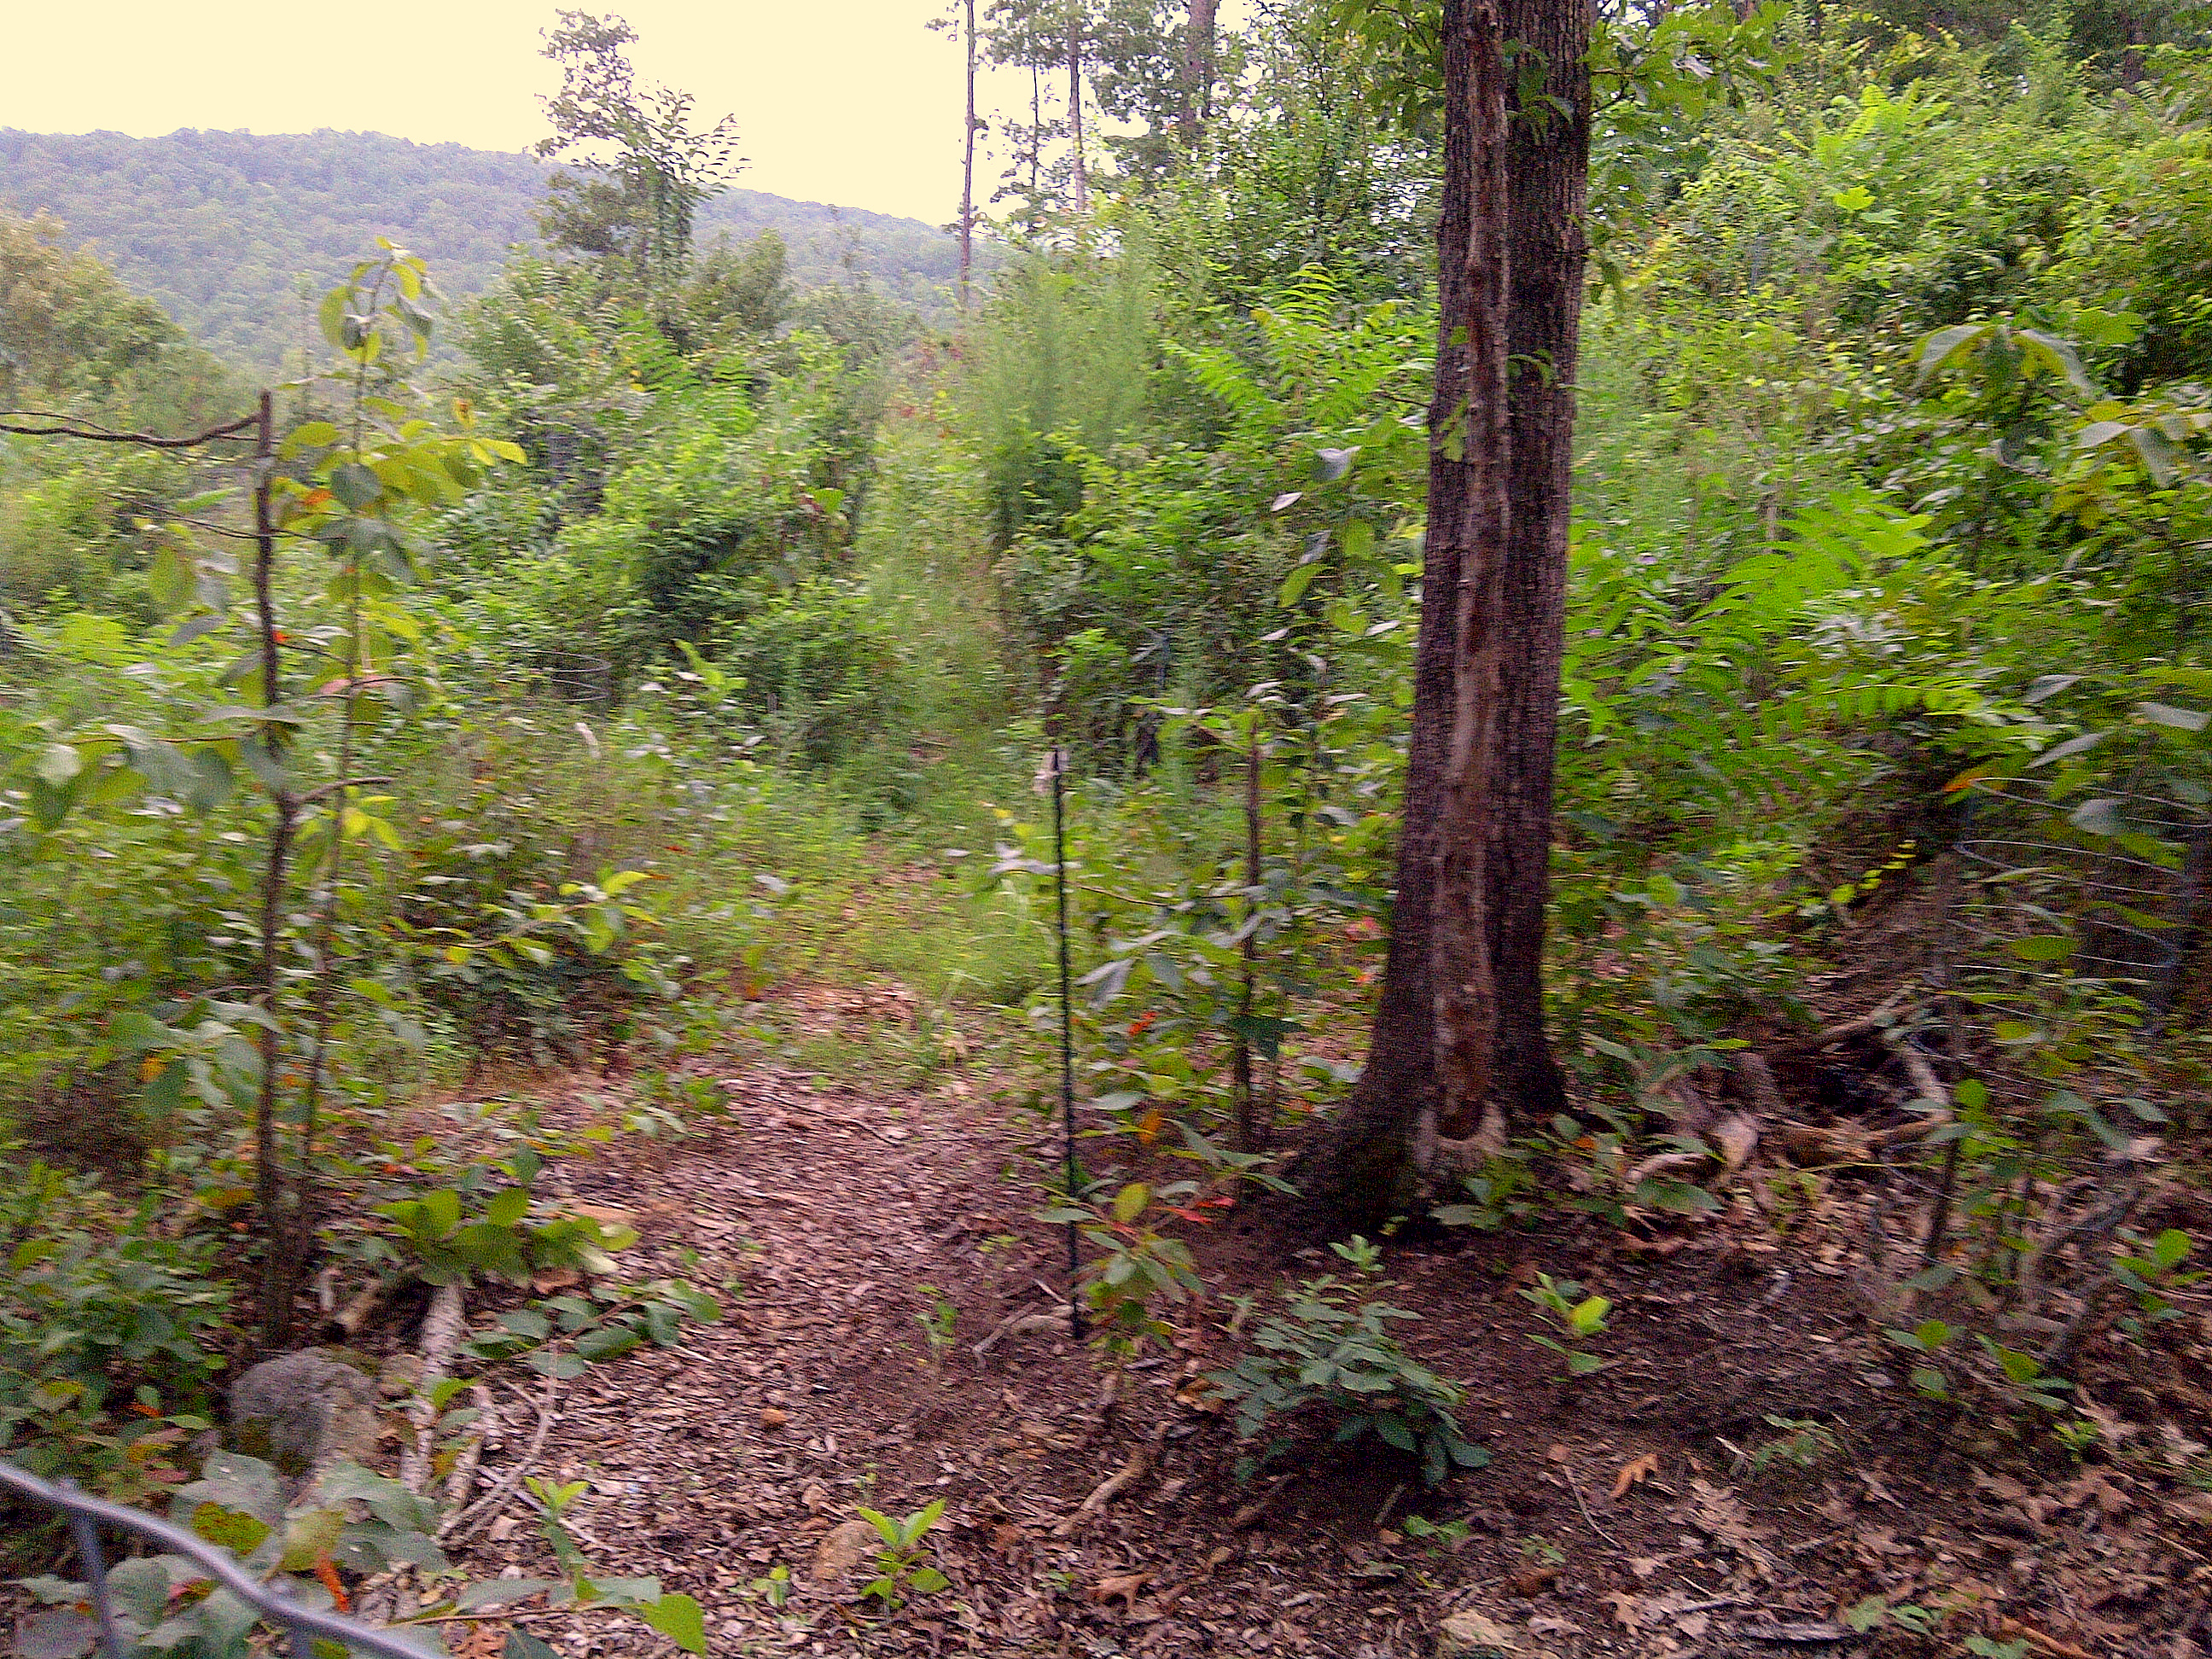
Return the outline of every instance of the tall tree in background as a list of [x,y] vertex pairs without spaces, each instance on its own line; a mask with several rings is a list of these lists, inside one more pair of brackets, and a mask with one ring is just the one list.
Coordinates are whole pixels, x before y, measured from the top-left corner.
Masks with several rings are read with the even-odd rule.
[[543,54],[562,68],[562,88],[545,104],[553,134],[535,146],[535,154],[580,169],[556,173],[539,216],[542,233],[555,247],[622,261],[655,304],[664,304],[687,270],[697,208],[726,189],[742,169],[732,116],[726,115],[708,129],[693,129],[691,94],[669,88],[638,88],[626,52],[638,37],[623,20],[562,9],[557,27],[548,33]]
[[965,100],[963,155],[963,184],[960,216],[956,230],[958,246],[957,293],[959,304],[963,312],[970,307],[972,283],[974,213],[974,174],[977,137],[982,126],[976,115],[976,92],[978,64],[976,0],[952,0],[945,15],[931,20],[926,26],[933,32],[957,32],[961,37],[964,58]]
[[1182,98],[1180,125],[1186,142],[1195,143],[1212,113],[1212,99],[1218,62],[1218,0],[1189,0],[1181,44],[1180,84]]
[[[989,0],[983,34],[990,62],[1001,66],[1027,68],[1032,75],[1033,102],[1030,125],[1014,129],[1015,153],[1005,195],[1016,193],[1016,179],[1027,170],[1027,199],[1014,216],[1035,229],[1054,212],[1079,217],[1089,211],[1090,184],[1085,133],[1085,86],[1098,46],[1102,0]],[[1048,118],[1042,94],[1042,76],[1065,75],[1066,104],[1060,119]],[[1046,168],[1042,158],[1048,146],[1063,138],[1067,145],[1057,165]]]
[[1421,617],[1409,763],[1389,958],[1365,1073],[1330,1133],[1309,1153],[1303,1176],[1310,1195],[1340,1212],[1364,1218],[1402,1209],[1449,1140],[1489,1139],[1505,1121],[1547,1116],[1563,1104],[1562,1080],[1546,1040],[1540,996],[1571,492],[1571,443],[1583,273],[1590,108],[1588,0],[1443,0],[1438,41],[1443,71],[1444,177],[1437,234],[1440,313]]
[[969,309],[972,296],[975,157],[980,124],[976,113],[977,39],[975,0],[964,0],[963,48],[964,52],[965,99],[963,185],[959,239],[958,294],[962,309]]
[[1093,13],[1088,55],[1090,94],[1103,115],[1124,131],[1102,134],[1099,147],[1113,155],[1124,184],[1154,188],[1188,159],[1212,115],[1215,88],[1223,79],[1217,0],[1102,0]]

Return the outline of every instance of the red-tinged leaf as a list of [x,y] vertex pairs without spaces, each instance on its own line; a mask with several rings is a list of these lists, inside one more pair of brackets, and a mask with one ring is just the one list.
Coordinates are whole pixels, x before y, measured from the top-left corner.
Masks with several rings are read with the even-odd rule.
[[315,1575],[331,1595],[335,1607],[340,1613],[349,1613],[351,1610],[349,1598],[337,1573],[334,1561],[328,1554],[319,1556],[313,1566]]

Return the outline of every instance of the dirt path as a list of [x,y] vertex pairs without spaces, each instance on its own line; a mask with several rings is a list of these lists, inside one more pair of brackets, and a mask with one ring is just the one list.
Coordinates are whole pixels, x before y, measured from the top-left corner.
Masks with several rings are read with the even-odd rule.
[[[725,1079],[730,1115],[684,1140],[623,1146],[565,1170],[577,1199],[629,1212],[643,1237],[631,1267],[733,1285],[729,1318],[568,1384],[538,1471],[593,1483],[575,1514],[595,1558],[610,1571],[655,1575],[702,1602],[717,1654],[1328,1655],[1349,1659],[1427,1659],[1447,1616],[1477,1609],[1509,1629],[1523,1655],[1959,1654],[1966,1632],[2053,1656],[2212,1656],[2212,1502],[2156,1457],[2212,1438],[2202,1384],[2212,1329],[2192,1328],[2137,1376],[2135,1401],[2117,1373],[2090,1402],[2113,1423],[2114,1452],[2085,1466],[2051,1457],[2046,1443],[1950,1444],[1899,1387],[1893,1361],[1849,1295],[1865,1198],[1830,1188],[1796,1217],[1785,1243],[1753,1206],[1652,1239],[1561,1221],[1534,1236],[1447,1237],[1393,1249],[1388,1299],[1420,1313],[1407,1345],[1470,1390],[1462,1421],[1496,1460],[1431,1495],[1395,1454],[1300,1449],[1282,1486],[1236,1482],[1237,1445],[1218,1413],[1194,1407],[1186,1377],[1224,1358],[1223,1300],[1188,1320],[1176,1352],[1148,1360],[1113,1423],[1102,1420],[1091,1357],[1052,1333],[1011,1340],[979,1361],[970,1346],[1060,1283],[1060,1238],[1035,1220],[1037,1170],[1023,1128],[981,1100],[815,1089],[803,1076],[759,1068]],[[934,1558],[953,1584],[887,1620],[862,1610],[854,1573],[816,1571],[825,1540],[864,1504],[899,1516],[944,1498]],[[1538,1269],[1576,1274],[1617,1304],[1607,1370],[1571,1387],[1551,1376],[1517,1288]],[[1248,1214],[1200,1240],[1206,1268],[1223,1295],[1271,1285],[1295,1246]],[[662,1652],[667,1644],[618,1619],[532,1622],[568,1653]],[[519,1516],[474,1547],[476,1572],[538,1571],[542,1549]],[[1084,1498],[1157,1435],[1158,1459],[1098,1515],[1076,1515]],[[931,1285],[957,1306],[955,1347],[936,1368],[921,1322]],[[1863,1638],[1834,1620],[1871,1596],[1895,1608]],[[515,1431],[486,1461],[489,1480],[527,1436]],[[781,1608],[762,1583],[781,1565],[792,1581]],[[1948,1614],[1941,1640],[1911,1626]],[[1446,1531],[1409,1536],[1409,1513]]]

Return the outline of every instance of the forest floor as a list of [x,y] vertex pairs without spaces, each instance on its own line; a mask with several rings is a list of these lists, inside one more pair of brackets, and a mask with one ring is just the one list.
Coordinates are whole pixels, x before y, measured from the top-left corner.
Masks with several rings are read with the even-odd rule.
[[[1894,1294],[1895,1272],[1878,1261],[1880,1182],[1804,1170],[1753,1185],[1793,1201],[1756,1203],[1738,1186],[1716,1216],[1644,1218],[1627,1231],[1555,1210],[1526,1231],[1394,1239],[1380,1295],[1421,1316],[1399,1328],[1419,1358],[1468,1389],[1461,1422],[1493,1461],[1431,1492],[1396,1452],[1313,1439],[1247,1484],[1233,1473],[1244,1448],[1197,1373],[1233,1358],[1231,1297],[1341,1266],[1265,1206],[1244,1205],[1197,1241],[1213,1296],[1180,1312],[1175,1347],[1141,1360],[1109,1413],[1093,1356],[1055,1328],[977,1342],[1065,1296],[1064,1237],[1034,1218],[1050,1128],[963,1078],[924,1091],[839,1086],[799,1069],[726,1057],[694,1061],[730,1106],[679,1140],[626,1139],[556,1170],[574,1200],[623,1213],[642,1235],[624,1267],[728,1286],[728,1317],[563,1384],[532,1472],[592,1484],[571,1516],[597,1563],[697,1597],[716,1653],[1428,1656],[1450,1615],[1485,1614],[1522,1655],[2007,1655],[2175,1659],[2212,1654],[2212,1319],[2201,1298],[2140,1343],[2108,1332],[2088,1349],[2079,1404],[2101,1431],[2085,1462],[1986,1408],[1954,1416],[1917,1398],[1871,1304]],[[927,1541],[952,1587],[887,1617],[863,1604],[859,1505],[902,1516],[938,1498],[948,1507]],[[1518,1290],[1542,1269],[1613,1301],[1601,1371],[1569,1383],[1528,1334],[1541,1323]],[[617,1618],[544,1614],[526,1623],[568,1654],[664,1651],[661,1638]],[[516,1508],[463,1555],[472,1575],[537,1575],[550,1564],[528,1512]],[[546,1401],[509,1386],[480,1479],[489,1484],[526,1453]],[[818,1021],[894,1018],[880,998],[823,988],[785,994]],[[550,1118],[602,1116],[613,1080],[588,1078],[545,1097]],[[933,1358],[920,1316],[941,1295],[957,1309],[951,1350]],[[2203,1236],[2199,1200],[2178,1186],[2160,1200]],[[1139,1472],[1107,1499],[1085,1501],[1122,1469]],[[496,1652],[496,1626],[479,1626],[469,1651]]]

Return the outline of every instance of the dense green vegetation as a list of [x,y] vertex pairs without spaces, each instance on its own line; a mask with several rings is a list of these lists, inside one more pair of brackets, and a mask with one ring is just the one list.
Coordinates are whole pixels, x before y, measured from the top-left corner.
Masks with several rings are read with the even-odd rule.
[[[498,1066],[632,1066],[737,1042],[811,1066],[927,1077],[980,1033],[1023,1096],[1051,1013],[1049,811],[1027,787],[1046,742],[1069,749],[1078,1067],[1111,1183],[1055,1196],[1093,1243],[1086,1292],[1118,1368],[1196,1280],[1173,1201],[1130,1173],[1178,1138],[1219,1193],[1284,1178],[1266,1157],[1345,1097],[1386,956],[1418,618],[1437,323],[1429,238],[1440,161],[1415,73],[1355,27],[1366,8],[1314,3],[1254,23],[1206,127],[1023,188],[1023,243],[946,344],[925,336],[894,276],[945,280],[944,249],[880,226],[871,288],[813,280],[787,221],[709,206],[681,258],[589,230],[546,255],[506,252],[539,185],[534,163],[356,139],[0,140],[0,187],[103,240],[113,271],[36,220],[0,218],[0,403],[177,434],[242,410],[245,386],[149,299],[245,363],[308,325],[330,374],[280,398],[273,612],[255,611],[240,444],[177,453],[19,436],[0,455],[0,989],[20,1036],[0,1061],[0,1123],[153,1198],[82,1222],[58,1176],[7,1222],[46,1297],[104,1249],[216,1294],[180,1297],[174,1337],[45,1357],[1,1319],[0,1433],[136,1496],[144,1466],[115,1451],[125,1385],[188,1411],[205,1392],[184,1335],[233,1316],[222,1218],[254,1213],[258,1238],[365,1262],[404,1252],[364,1211],[364,1158],[402,1104]],[[1598,123],[1599,259],[1585,309],[1547,998],[1574,1110],[1437,1172],[1434,1221],[1497,1229],[1554,1201],[1612,1222],[1713,1212],[1722,1115],[1765,1109],[1813,975],[1843,963],[1870,975],[1903,1128],[1858,1160],[1936,1192],[1917,1287],[1966,1326],[2018,1292],[2033,1203],[2148,1134],[2201,1151],[2209,1091],[2203,893],[2212,818],[2212,58],[2180,19],[2078,9],[2048,21],[1722,9],[1612,24],[1620,94]],[[1327,1278],[1266,1328],[1303,1364],[1373,1335],[1341,1389],[1249,1357],[1231,1389],[1251,1419],[1322,1408],[1423,1453],[1429,1479],[1473,1461],[1452,1389],[1382,1337],[1382,1310]],[[921,1009],[898,1040],[840,1046],[786,1019],[775,986],[895,974]],[[294,270],[345,268],[380,211],[455,294],[434,326],[449,356],[410,362],[435,307],[387,253],[319,312],[289,296]],[[2069,1434],[2062,1345],[2035,1358],[1992,1342]],[[711,240],[737,211],[787,230],[794,260]],[[1545,1282],[1566,1364],[1605,1316]],[[2129,1295],[2176,1284],[2174,1246],[2134,1241]],[[636,156],[598,206],[634,228],[652,168]],[[1724,46],[1727,96],[1683,90],[1700,40]],[[274,1336],[298,1285],[268,1276],[249,1298]],[[1932,1406],[1959,1387],[1957,1352],[1911,1374]],[[698,1108],[672,1085],[647,1129]]]
[[[67,137],[0,129],[0,207],[58,216],[74,243],[89,243],[134,291],[161,305],[195,342],[234,362],[266,369],[289,362],[314,340],[311,309],[329,275],[380,234],[422,253],[454,297],[477,295],[495,281],[513,246],[534,244],[549,167],[534,158],[349,131],[280,136],[189,131],[145,140],[108,132]],[[726,237],[741,248],[772,231],[785,243],[793,283],[809,290],[856,280],[907,305],[939,313],[955,270],[955,246],[941,229],[890,216],[732,189],[706,205],[700,215],[702,246]]]

